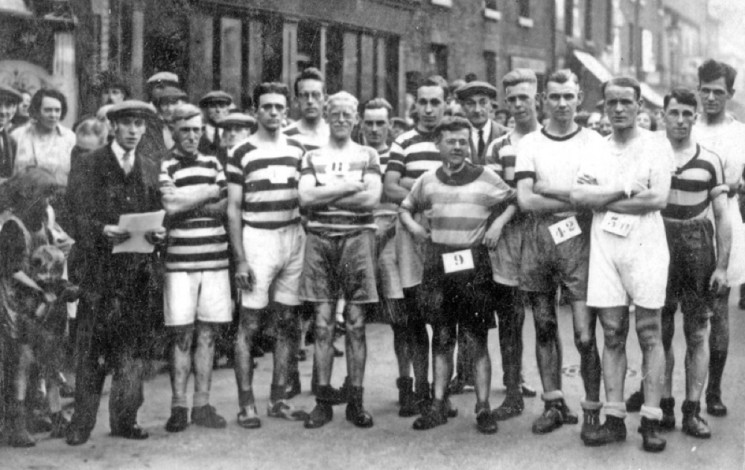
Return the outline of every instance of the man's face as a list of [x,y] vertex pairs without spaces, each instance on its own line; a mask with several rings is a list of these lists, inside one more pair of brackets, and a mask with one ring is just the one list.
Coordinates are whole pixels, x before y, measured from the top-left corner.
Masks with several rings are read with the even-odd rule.
[[455,131],[444,131],[436,143],[444,166],[450,169],[457,169],[462,165],[470,153],[470,133],[468,129],[463,129]]
[[491,99],[486,93],[476,93],[461,101],[462,108],[465,112],[467,118],[474,127],[481,127],[488,121],[491,110]]
[[303,119],[311,121],[319,119],[323,113],[323,107],[325,98],[323,82],[313,79],[307,79],[298,82],[298,93],[297,98]]
[[390,129],[390,121],[388,115],[388,110],[384,108],[379,108],[375,109],[366,109],[363,114],[363,131],[367,144],[376,148],[386,146],[388,136]]
[[28,117],[29,113],[29,108],[31,100],[31,95],[25,92],[21,94],[23,98],[21,102],[18,107],[18,112],[20,115]]
[[173,136],[176,147],[184,153],[188,155],[193,155],[197,153],[198,144],[201,137],[203,124],[201,114],[188,119],[179,120],[173,123]]
[[609,136],[612,132],[612,126],[609,119],[607,115],[602,115],[598,127],[598,132],[603,136]]
[[113,126],[114,138],[119,145],[127,151],[135,149],[145,131],[146,127],[145,119],[140,117],[129,116],[115,119],[113,122]]
[[699,99],[701,103],[703,112],[708,116],[718,116],[725,112],[727,103],[733,96],[733,93],[727,89],[724,76],[709,82],[704,82],[699,85]]
[[4,101],[0,101],[0,129],[5,129],[10,122],[14,116],[17,110],[17,106],[14,102]]
[[439,124],[443,117],[447,106],[445,101],[444,90],[438,86],[422,86],[417,91],[417,97],[416,106],[419,117],[419,124],[422,129],[426,131],[431,131]]
[[578,84],[570,80],[564,83],[548,82],[546,88],[544,95],[544,104],[551,121],[561,124],[566,124],[573,121],[577,108],[581,104],[582,96]]
[[636,98],[634,89],[630,87],[623,87],[615,85],[610,85],[606,88],[604,97],[606,114],[609,118],[612,127],[614,131],[628,129],[636,126],[636,118],[641,106],[641,102]]
[[252,134],[249,127],[232,124],[223,128],[223,139],[226,143],[227,147],[231,147],[240,142],[248,138]]
[[122,89],[118,88],[107,88],[102,95],[102,100],[103,104],[117,104],[123,102],[125,99],[125,95]]
[[56,128],[61,118],[62,106],[61,102],[57,99],[49,96],[44,96],[41,103],[39,115],[39,124],[48,130],[52,130]]
[[352,130],[358,121],[358,116],[353,102],[341,101],[336,101],[331,103],[326,116],[330,129],[330,137],[338,141],[342,141],[351,137]]
[[665,111],[664,118],[667,136],[670,141],[683,141],[689,138],[694,124],[697,118],[696,108],[694,106],[678,103],[676,99],[671,99]]
[[161,116],[164,121],[169,122],[171,119],[176,108],[180,105],[185,103],[185,101],[181,99],[175,98],[165,98],[160,101],[158,108]]
[[230,103],[223,101],[211,101],[206,104],[206,109],[208,120],[213,123],[216,123],[225,118],[229,113]]
[[636,120],[637,126],[644,129],[651,130],[652,125],[652,121],[650,115],[646,112],[642,112],[637,115]]
[[287,110],[287,102],[286,98],[283,94],[273,93],[265,93],[260,96],[256,116],[259,126],[268,131],[274,132],[280,129]]
[[535,100],[537,91],[535,84],[524,82],[505,88],[505,100],[507,109],[514,118],[516,123],[526,124],[531,122],[535,119],[536,111],[536,104]]

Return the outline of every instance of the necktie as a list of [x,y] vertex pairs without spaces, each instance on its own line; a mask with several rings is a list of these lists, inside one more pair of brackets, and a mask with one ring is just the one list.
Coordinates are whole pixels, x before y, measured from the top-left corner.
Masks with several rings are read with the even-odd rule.
[[133,156],[131,151],[127,151],[124,155],[122,159],[122,167],[124,171],[125,175],[127,175],[131,172],[133,165]]
[[484,133],[483,129],[479,129],[478,134],[478,146],[477,151],[479,159],[483,156],[485,149],[485,145],[483,137],[483,133]]

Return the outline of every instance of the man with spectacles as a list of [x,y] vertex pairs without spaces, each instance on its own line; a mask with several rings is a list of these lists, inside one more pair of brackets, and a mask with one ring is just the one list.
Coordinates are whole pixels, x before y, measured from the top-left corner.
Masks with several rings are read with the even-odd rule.
[[324,118],[324,104],[326,97],[325,77],[317,68],[311,67],[302,71],[295,80],[294,85],[295,100],[299,107],[301,114],[301,119],[286,127],[283,131],[286,135],[298,141],[308,150],[316,149],[327,144],[329,137],[329,127]]
[[315,360],[318,373],[317,403],[305,423],[305,428],[318,428],[331,421],[336,395],[330,385],[333,359],[333,342],[336,319],[333,311],[337,300],[342,297],[347,301],[346,324],[347,369],[349,380],[346,419],[356,426],[365,428],[373,426],[373,419],[363,406],[363,379],[367,353],[366,347],[364,313],[367,305],[378,302],[375,274],[374,244],[376,227],[373,211],[379,203],[381,194],[380,158],[374,149],[356,144],[351,138],[353,128],[358,122],[358,100],[347,92],[340,92],[328,98],[326,105],[326,115],[330,128],[330,138],[327,145],[307,153],[303,160],[298,191],[301,205],[308,210],[307,241],[300,294],[302,300],[312,303],[315,309]]

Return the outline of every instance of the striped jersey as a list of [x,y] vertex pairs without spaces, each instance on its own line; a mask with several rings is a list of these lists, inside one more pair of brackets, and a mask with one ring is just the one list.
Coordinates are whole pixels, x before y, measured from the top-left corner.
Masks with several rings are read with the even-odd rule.
[[517,139],[514,130],[491,142],[485,153],[485,165],[493,170],[512,188],[516,187],[515,171],[516,157],[516,149],[519,142],[523,136]]
[[307,150],[313,150],[327,145],[330,133],[330,131],[327,123],[323,119],[319,124],[318,132],[315,134],[310,134],[302,130],[299,125],[302,121],[298,120],[290,124],[282,130],[285,135],[302,144],[303,147]]
[[[375,212],[376,215],[395,215],[398,211],[398,205],[388,199],[384,191],[381,195],[381,200]],[[380,159],[381,177],[384,176],[390,156],[390,147],[385,150],[378,152]]]
[[415,128],[400,135],[391,146],[390,155],[387,166],[386,172],[398,172],[402,178],[407,177],[415,179],[426,172],[440,167],[442,162],[439,151],[434,142],[434,134],[430,133],[423,133]]
[[677,168],[672,177],[671,188],[666,208],[661,211],[662,217],[681,220],[696,218],[705,214],[713,197],[727,192],[728,188],[724,182],[724,172],[722,163],[719,157],[714,153],[697,144],[694,156],[682,166]]
[[492,170],[487,167],[478,166],[467,162],[464,169],[452,175],[448,175],[442,167],[429,171],[416,181],[411,191],[402,203],[401,208],[413,214],[424,213],[429,220],[432,242],[458,248],[466,248],[480,245],[494,213],[515,199],[515,190],[511,188]]
[[245,224],[258,229],[275,229],[299,223],[300,217],[297,187],[300,166],[305,150],[301,143],[282,135],[278,143],[273,145],[259,143],[253,138],[234,149],[228,160],[226,172],[228,183],[241,185],[243,189],[242,218]]
[[[229,260],[228,245],[228,237],[222,217],[206,217],[199,214],[199,208],[170,217],[167,224],[168,228],[167,245],[165,260],[166,270],[170,272],[179,271],[202,271],[227,269]],[[220,199],[227,197],[227,186],[223,168],[216,157],[197,154],[195,158],[187,157],[176,151],[171,151],[161,164],[160,187],[173,185],[177,188],[205,184],[217,184],[220,188]]]
[[[323,148],[307,152],[303,160],[301,173],[303,177],[310,175],[316,180],[316,186],[330,186],[343,182],[362,182],[366,175],[371,174],[381,178],[379,155],[375,150],[369,147],[354,144],[349,152],[342,157],[327,155]],[[330,205],[309,209],[307,227],[308,231],[322,232],[327,235],[342,234],[350,232],[368,229],[375,230],[376,226],[373,215],[373,211],[341,209]]]

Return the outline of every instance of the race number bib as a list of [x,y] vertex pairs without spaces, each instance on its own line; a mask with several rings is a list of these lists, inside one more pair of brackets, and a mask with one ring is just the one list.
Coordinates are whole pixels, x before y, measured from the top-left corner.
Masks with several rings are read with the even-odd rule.
[[267,167],[269,179],[272,184],[287,184],[290,178],[295,172],[294,168],[282,165],[271,165]]
[[556,245],[575,237],[582,233],[581,229],[577,221],[575,216],[571,216],[556,223],[548,227],[551,235]]
[[607,211],[602,222],[601,227],[603,231],[622,237],[627,237],[636,224],[637,216],[626,214],[621,214],[610,211]]
[[349,162],[344,160],[338,159],[339,160],[334,160],[329,163],[329,169],[328,173],[329,173],[338,177],[344,177],[349,171],[350,167]]
[[472,253],[470,249],[442,254],[442,256],[444,271],[447,274],[474,269],[474,263]]

